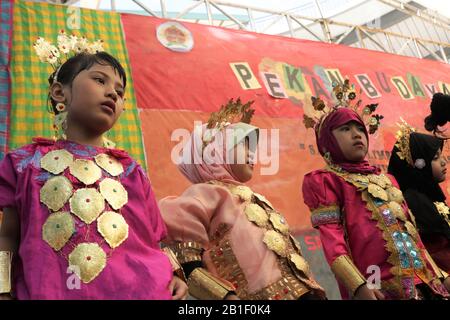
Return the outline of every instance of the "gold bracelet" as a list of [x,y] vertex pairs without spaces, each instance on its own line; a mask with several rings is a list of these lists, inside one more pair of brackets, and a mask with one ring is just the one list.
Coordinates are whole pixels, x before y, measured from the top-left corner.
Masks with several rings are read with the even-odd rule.
[[5,293],[10,293],[11,291],[11,268],[12,256],[12,252],[8,251],[0,251],[0,294]]
[[342,255],[335,259],[331,266],[333,272],[350,292],[354,295],[357,289],[362,285],[366,283],[366,280],[359,270],[355,266],[349,256],[345,255]]
[[192,241],[185,242],[177,242],[172,244],[168,244],[168,245],[174,253],[176,257],[180,264],[184,264],[189,262],[198,261],[202,261],[202,257],[203,249],[200,243]]
[[184,272],[184,271],[181,265],[176,257],[175,253],[168,247],[165,247],[161,249],[166,255],[168,257],[172,267],[173,273],[185,282],[187,282]]
[[190,274],[188,282],[189,293],[194,297],[200,300],[222,300],[231,292],[236,291],[233,285],[227,281],[219,278],[213,275],[209,272],[203,268],[197,268]]

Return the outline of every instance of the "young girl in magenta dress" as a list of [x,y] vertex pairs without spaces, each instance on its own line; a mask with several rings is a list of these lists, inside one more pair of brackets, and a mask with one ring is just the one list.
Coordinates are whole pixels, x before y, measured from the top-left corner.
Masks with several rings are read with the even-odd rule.
[[[49,97],[55,117],[55,126],[61,128],[64,134],[62,138],[55,140],[35,138],[33,143],[10,152],[0,164],[0,207],[5,211],[0,233],[0,292],[3,298],[12,296],[18,299],[167,299],[184,297],[187,291],[185,283],[172,275],[172,267],[167,256],[159,249],[159,242],[167,234],[149,181],[142,169],[125,151],[112,148],[110,142],[103,140],[103,134],[113,127],[124,109],[124,98],[126,83],[125,71],[116,59],[102,50],[99,41],[87,47],[85,42],[74,42],[82,50],[58,67],[56,57],[58,49],[41,38],[35,45],[36,51],[42,60],[52,63],[56,70],[49,78],[50,86]],[[58,38],[59,49],[64,48],[74,39],[61,34]]]
[[[326,161],[326,168],[306,174],[303,184],[303,193],[304,201],[310,209],[312,225],[319,230],[326,258],[339,282],[342,297],[346,299],[352,297],[363,299],[421,299],[448,298],[449,279],[445,279],[445,287],[443,273],[433,267],[433,263],[410,219],[407,206],[395,180],[391,177],[381,173],[377,167],[370,165],[366,159],[369,135],[365,123],[357,112],[360,102],[353,104],[356,94],[347,81],[342,85],[337,85],[333,90],[338,101],[338,105],[328,110],[320,99],[314,99],[314,108],[324,115],[319,118],[305,117],[305,124],[315,128],[317,145],[319,151]],[[369,129],[372,133],[377,129],[381,116],[372,114],[377,105],[369,105],[362,108],[363,115],[371,115],[369,119]]]

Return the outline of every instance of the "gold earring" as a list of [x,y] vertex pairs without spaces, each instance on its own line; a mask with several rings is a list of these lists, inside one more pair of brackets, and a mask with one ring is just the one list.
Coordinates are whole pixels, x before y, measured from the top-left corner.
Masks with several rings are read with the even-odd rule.
[[[65,136],[65,132],[67,129],[67,111],[64,111],[54,115],[54,121],[53,125],[54,131],[54,138],[55,140],[62,137],[63,139]],[[62,110],[66,110],[64,104],[64,109]]]

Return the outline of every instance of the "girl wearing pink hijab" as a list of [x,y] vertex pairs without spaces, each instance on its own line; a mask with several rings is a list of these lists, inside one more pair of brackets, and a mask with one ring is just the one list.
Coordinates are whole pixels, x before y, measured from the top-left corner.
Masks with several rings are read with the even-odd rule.
[[[342,297],[346,299],[350,298],[378,300],[383,299],[440,299],[449,297],[447,290],[440,280],[444,276],[434,263],[424,246],[411,220],[408,208],[394,178],[380,173],[379,168],[370,165],[366,159],[368,147],[368,134],[365,123],[357,112],[343,103],[344,96],[341,92],[339,105],[323,116],[315,126],[317,148],[328,164],[324,169],[314,171],[306,175],[303,182],[303,195],[306,205],[310,208],[312,225],[319,230],[326,258],[339,282]],[[375,109],[373,104],[363,111],[368,115]],[[316,103],[316,110],[323,111],[323,105]],[[375,121],[371,121],[370,131],[374,132]],[[371,117],[378,120],[380,116],[376,115]]]
[[225,106],[217,113],[213,114],[208,126],[195,129],[184,149],[179,169],[193,184],[180,196],[163,198],[159,203],[162,215],[168,230],[168,236],[165,242],[176,254],[188,279],[189,293],[197,299],[249,299],[253,300],[284,299],[323,299],[325,295],[323,289],[313,280],[308,264],[301,254],[299,244],[290,234],[286,220],[272,205],[267,199],[251,190],[244,183],[251,179],[253,171],[252,156],[257,148],[258,128],[247,123],[241,122],[230,124],[230,118],[242,114],[245,122],[249,122],[253,110],[248,110],[250,103],[242,105],[239,100]]

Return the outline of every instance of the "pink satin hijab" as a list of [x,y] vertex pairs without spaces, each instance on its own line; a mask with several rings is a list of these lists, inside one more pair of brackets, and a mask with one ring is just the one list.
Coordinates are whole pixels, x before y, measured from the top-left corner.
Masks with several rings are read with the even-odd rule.
[[[178,164],[178,168],[187,179],[193,183],[202,183],[214,180],[220,181],[225,183],[238,184],[242,184],[232,171],[228,155],[230,151],[238,141],[230,142],[224,130],[242,130],[246,132],[243,136],[249,135],[253,131],[258,130],[257,127],[242,123],[235,123],[227,126],[223,130],[207,129],[206,124],[201,127],[196,127],[192,133],[190,139],[183,148],[181,156],[181,163]],[[204,148],[202,137],[212,136],[211,140]]]

